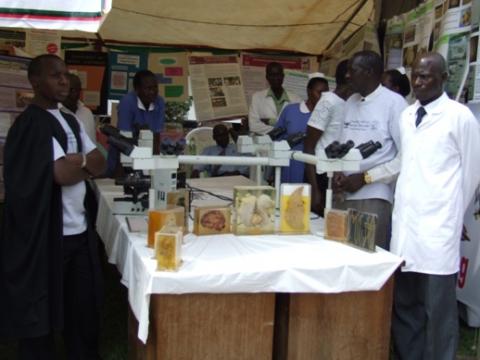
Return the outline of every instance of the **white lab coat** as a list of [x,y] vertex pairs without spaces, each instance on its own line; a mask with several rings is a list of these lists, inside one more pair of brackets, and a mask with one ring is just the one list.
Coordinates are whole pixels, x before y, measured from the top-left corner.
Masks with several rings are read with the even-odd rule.
[[[256,92],[252,95],[252,99],[249,111],[249,130],[255,133],[264,135],[274,128],[273,126],[265,124],[259,119],[278,119],[279,113],[277,113],[276,107],[273,98],[267,95],[269,88],[261,91]],[[284,103],[282,109],[290,103],[299,103],[303,100],[296,95],[285,90],[290,101]]]
[[396,188],[392,227],[391,252],[400,256],[406,261],[402,270],[429,274],[446,275],[458,272],[460,256],[460,240],[464,213],[480,181],[480,128],[478,122],[467,107],[450,99],[444,95],[424,107],[427,112],[418,128],[415,125],[416,111],[420,105],[418,101],[406,109],[402,114],[400,124],[402,158],[401,169]]

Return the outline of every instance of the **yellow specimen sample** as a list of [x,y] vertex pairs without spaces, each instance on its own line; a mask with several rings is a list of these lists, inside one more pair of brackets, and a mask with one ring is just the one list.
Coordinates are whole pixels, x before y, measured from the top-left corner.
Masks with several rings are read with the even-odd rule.
[[161,230],[164,226],[168,227],[166,228],[174,226],[183,227],[185,223],[184,218],[184,209],[181,207],[175,207],[159,210],[153,210],[149,211],[148,232],[148,241],[147,243],[148,247],[153,248],[155,240],[155,233]]
[[231,217],[231,211],[229,207],[195,207],[194,228],[193,232],[197,235],[204,235],[221,234],[230,233],[231,231],[230,221]]
[[178,229],[178,231],[174,233],[165,233],[160,231],[155,233],[155,253],[157,261],[157,271],[177,271],[181,263],[181,246],[183,235],[181,229]]
[[[280,231],[286,233],[307,233],[310,229],[310,198],[309,191],[304,191],[305,185],[298,185],[288,184],[288,186],[296,186],[294,191],[289,194],[285,194],[282,190],[280,209]],[[287,183],[283,186],[287,187]]]
[[348,239],[348,212],[346,211],[334,209],[329,209],[331,210],[326,211],[325,218],[325,238],[328,239],[346,243]]

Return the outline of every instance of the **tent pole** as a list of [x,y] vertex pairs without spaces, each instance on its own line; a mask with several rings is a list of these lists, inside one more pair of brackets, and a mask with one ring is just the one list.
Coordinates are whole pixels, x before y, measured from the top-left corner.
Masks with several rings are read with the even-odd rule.
[[340,29],[330,42],[326,48],[325,51],[329,49],[335,42],[343,32],[345,29],[353,19],[363,7],[367,2],[369,0],[363,0],[357,7],[352,14],[348,19],[342,26]]
[[103,39],[99,33],[97,33],[99,32],[95,33],[97,40],[95,46],[95,50],[98,51],[102,51],[102,47],[106,46],[105,45],[105,43]]

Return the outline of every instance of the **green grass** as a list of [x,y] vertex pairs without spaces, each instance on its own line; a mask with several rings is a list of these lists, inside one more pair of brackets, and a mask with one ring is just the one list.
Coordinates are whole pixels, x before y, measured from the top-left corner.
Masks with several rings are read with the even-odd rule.
[[[127,292],[125,287],[120,284],[120,278],[115,266],[106,263],[106,260],[103,265],[103,271],[105,279],[105,302],[101,327],[101,355],[103,360],[122,360],[127,359]],[[0,360],[12,360],[16,359],[16,344],[13,342],[0,342]],[[58,353],[62,355],[63,351],[60,337],[58,340]],[[66,357],[60,357],[61,360]]]
[[120,360],[127,359],[127,348],[128,344],[127,335],[127,321],[128,313],[127,290],[120,282],[120,277],[115,267],[105,262],[104,270],[105,278],[105,305],[103,311],[103,316],[101,336],[101,355],[104,360]]
[[474,359],[477,352],[477,348],[478,344],[477,343],[476,334],[477,328],[470,327],[461,320],[460,332],[459,347],[457,354],[467,359],[470,358]]

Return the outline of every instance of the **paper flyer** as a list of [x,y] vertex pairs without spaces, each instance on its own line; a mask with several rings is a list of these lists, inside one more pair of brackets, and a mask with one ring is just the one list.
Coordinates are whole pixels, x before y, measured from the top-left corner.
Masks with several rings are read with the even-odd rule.
[[197,120],[201,121],[238,116],[244,116],[248,114],[248,107],[245,98],[241,74],[237,56],[189,56],[189,70],[195,109]]
[[187,53],[183,52],[177,52],[175,53],[150,53],[148,57],[148,69],[152,71],[157,77],[159,85],[159,95],[163,97],[165,101],[184,101],[188,99],[188,60]]

